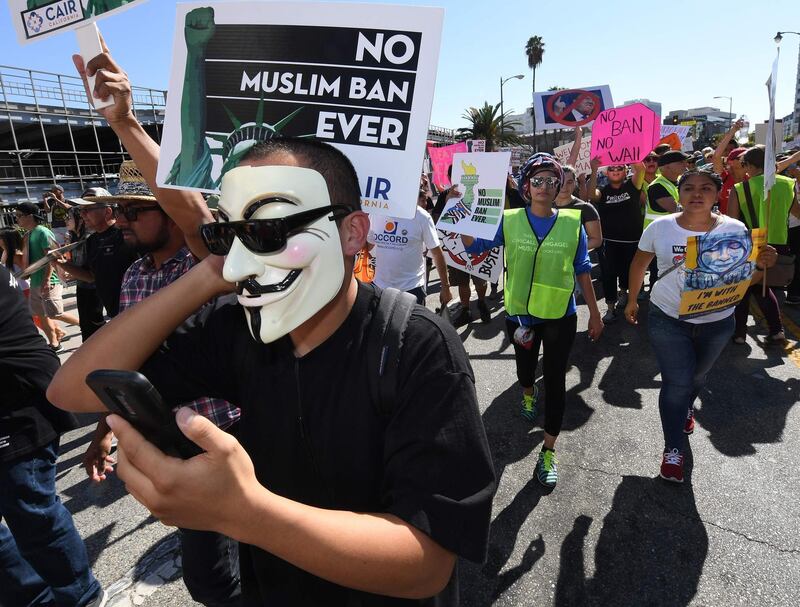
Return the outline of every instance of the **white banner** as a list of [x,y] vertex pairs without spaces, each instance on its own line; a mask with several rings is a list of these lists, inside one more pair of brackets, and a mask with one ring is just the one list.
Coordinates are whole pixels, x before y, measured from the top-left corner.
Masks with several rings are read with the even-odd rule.
[[691,126],[671,125],[660,125],[660,137],[663,138],[673,133],[677,134],[682,143],[686,137],[689,133]]
[[213,4],[194,2],[178,5],[171,76],[157,179],[159,186],[217,192],[222,174],[234,167],[253,142],[279,135],[310,137],[332,144],[348,156],[358,172],[364,211],[402,218],[413,218],[430,115],[440,46],[443,10],[436,8],[354,4],[236,1]]
[[773,63],[770,75],[766,83],[768,93],[769,107],[769,119],[767,124],[766,135],[770,138],[766,143],[764,163],[764,190],[763,192],[764,200],[767,200],[770,191],[775,184],[776,166],[776,149],[779,149],[780,143],[782,139],[782,128],[776,134],[775,105],[778,66],[780,51],[780,46],[778,46],[776,56]]
[[474,152],[486,152],[485,146],[486,142],[485,140],[468,140],[469,151]]
[[493,239],[500,224],[505,201],[505,189],[511,153],[507,152],[491,152],[487,153],[457,153],[453,156],[452,175],[452,183],[458,187],[460,196],[450,199],[444,207],[436,227],[444,231],[465,234],[486,239]]
[[[578,175],[591,174],[590,156],[591,140],[591,134],[582,138],[581,141],[578,156],[574,164],[574,166]],[[562,165],[567,164],[574,144],[573,142],[554,148],[554,155]]]
[[[493,248],[479,255],[472,255],[467,253],[459,234],[438,230],[438,233],[447,265],[484,279],[494,283],[498,281],[503,270],[503,246]],[[429,251],[428,256],[433,258]]]
[[12,18],[19,43],[24,44],[66,31],[72,30],[92,22],[98,18],[122,11],[136,4],[140,4],[145,0],[105,0],[101,2],[97,0],[8,0]]

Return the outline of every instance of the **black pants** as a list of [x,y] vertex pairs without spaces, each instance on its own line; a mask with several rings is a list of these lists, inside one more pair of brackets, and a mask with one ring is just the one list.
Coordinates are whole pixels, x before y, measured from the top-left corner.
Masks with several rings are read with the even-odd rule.
[[238,607],[241,602],[238,544],[235,540],[214,532],[184,529],[179,529],[182,549],[182,565],[184,582],[192,598],[207,607]]
[[787,296],[796,297],[800,297],[800,226],[796,226],[788,229],[788,243],[790,250],[795,256],[795,272],[794,277],[787,289]]
[[565,379],[569,355],[575,338],[577,326],[577,315],[573,314],[560,319],[546,321],[533,326],[534,340],[531,350],[527,350],[514,342],[513,335],[519,325],[507,318],[506,323],[509,338],[514,347],[518,381],[523,388],[531,388],[534,384],[540,344],[544,344],[543,355],[543,372],[546,401],[544,430],[549,435],[556,436],[560,433],[565,407]]
[[624,243],[605,240],[603,244],[604,262],[602,269],[602,282],[605,300],[609,303],[617,301],[617,282],[622,290],[627,291],[630,266],[638,247],[638,243]]
[[80,330],[84,343],[95,332],[105,324],[103,312],[103,306],[95,289],[76,287],[76,299]]

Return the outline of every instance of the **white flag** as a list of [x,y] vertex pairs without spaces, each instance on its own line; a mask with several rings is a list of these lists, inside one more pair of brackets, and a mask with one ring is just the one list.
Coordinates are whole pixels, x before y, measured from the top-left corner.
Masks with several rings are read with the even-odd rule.
[[778,65],[780,50],[778,46],[777,54],[772,66],[771,74],[766,83],[768,91],[769,103],[769,118],[767,128],[765,157],[764,164],[764,200],[766,200],[769,193],[775,183],[776,163],[776,149],[777,143],[775,140],[775,105]]

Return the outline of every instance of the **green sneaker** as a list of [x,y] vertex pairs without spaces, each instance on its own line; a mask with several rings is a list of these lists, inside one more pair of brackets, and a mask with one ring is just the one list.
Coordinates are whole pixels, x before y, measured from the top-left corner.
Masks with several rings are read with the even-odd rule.
[[538,396],[538,389],[534,384],[532,395],[523,394],[522,406],[521,411],[521,415],[529,421],[534,422],[537,414],[537,408],[536,408]]
[[555,487],[558,479],[557,462],[554,450],[546,450],[544,449],[540,452],[535,471],[539,482],[546,487],[551,488]]

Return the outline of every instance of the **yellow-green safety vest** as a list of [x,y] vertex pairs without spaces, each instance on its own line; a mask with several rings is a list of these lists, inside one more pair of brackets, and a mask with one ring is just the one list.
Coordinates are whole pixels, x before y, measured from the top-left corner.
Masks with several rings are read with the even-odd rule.
[[[771,205],[768,238],[769,244],[785,245],[788,241],[788,216],[794,196],[795,180],[781,175],[776,175],[776,181],[770,192]],[[764,174],[752,177],[748,180],[755,210],[758,216],[758,227],[765,227],[767,222],[763,191],[764,187]],[[737,195],[741,218],[748,228],[755,228],[745,196],[743,183],[738,183],[734,185]]]
[[527,215],[527,208],[504,211],[502,228],[507,272],[505,290],[505,307],[509,315],[529,315],[544,319],[558,319],[564,316],[571,300],[575,285],[574,262],[580,240],[581,212],[575,209],[558,209],[556,220],[547,235],[540,241],[534,232]]
[[[677,185],[672,182],[660,174],[649,184],[648,189],[656,185],[662,185],[676,202],[677,203],[679,199],[679,193]],[[643,227],[645,228],[656,219],[671,214],[671,211],[656,211],[650,206],[649,192],[646,199],[646,209]]]

